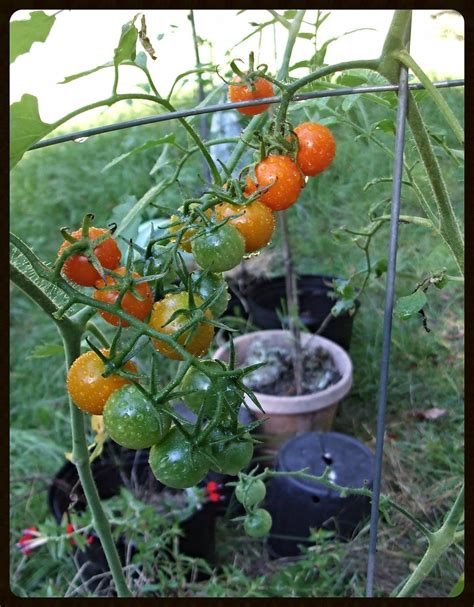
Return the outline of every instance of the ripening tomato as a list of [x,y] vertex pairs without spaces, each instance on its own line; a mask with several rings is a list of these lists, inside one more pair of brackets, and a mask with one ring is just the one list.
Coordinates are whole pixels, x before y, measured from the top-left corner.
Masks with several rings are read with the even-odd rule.
[[130,449],[145,449],[162,440],[171,427],[171,418],[167,414],[157,411],[136,385],[125,385],[112,393],[107,400],[103,410],[103,417],[105,429],[112,439],[121,446]]
[[[67,376],[67,389],[74,403],[82,410],[95,415],[102,415],[105,404],[110,395],[116,390],[127,384],[132,383],[127,379],[116,374],[112,374],[107,377],[102,376],[105,370],[105,365],[99,357],[94,351],[88,351],[80,356],[74,361],[69,370]],[[125,370],[132,373],[138,373],[136,365],[129,360],[124,366]],[[108,356],[109,351],[105,349],[100,350],[104,356]]]
[[[195,234],[196,230],[194,228],[190,228],[185,231],[181,238],[179,247],[185,251],[191,254],[191,242],[188,240]],[[181,223],[175,223],[177,224],[168,228],[168,232],[173,233],[173,234],[179,231],[183,227]],[[172,215],[170,218],[170,223],[174,223],[179,221],[179,217],[176,215]]]
[[314,176],[325,170],[332,162],[334,158],[336,149],[336,144],[331,132],[326,126],[318,123],[305,122],[297,126],[294,130],[298,138],[298,147],[297,162],[303,173],[308,176]]
[[[262,98],[270,97],[274,96],[274,92],[272,84],[263,78],[257,78],[254,83],[255,90],[251,90],[247,85],[239,84],[242,81],[240,77],[236,75],[232,80],[232,84],[229,85],[229,101],[234,103],[255,100]],[[259,114],[266,110],[269,106],[269,104],[262,104],[259,105],[237,108],[239,112],[245,115],[254,115]]]
[[[130,292],[126,292],[121,302],[121,308],[127,313],[142,321],[148,316],[153,304],[153,293],[147,282],[135,284],[134,288],[142,299],[140,300]],[[114,304],[119,294],[120,287],[115,290],[100,290],[106,286],[112,286],[118,283],[114,277],[107,275],[105,284],[103,280],[98,280],[95,284],[96,290],[94,293],[93,298],[98,301],[110,304]],[[99,310],[100,315],[110,324],[117,326],[129,327],[129,323],[115,315],[108,312]],[[126,269],[122,267],[115,270],[116,273],[122,276],[125,274]],[[132,272],[131,276],[134,279],[142,278],[138,273]]]
[[204,452],[198,447],[193,446],[177,427],[173,427],[161,441],[151,447],[149,455],[149,465],[156,479],[166,486],[179,489],[190,487],[195,485],[203,479],[209,470],[209,464]]
[[233,225],[240,233],[244,237],[245,243],[245,251],[249,253],[253,252],[267,245],[271,238],[275,228],[275,219],[273,214],[269,207],[256,200],[246,205],[239,205],[227,203],[218,204],[215,208],[216,217],[219,222],[230,216],[240,214],[240,216],[228,221],[228,225]]
[[[188,293],[183,291],[175,293],[169,293],[161,300],[154,304],[149,322],[150,326],[157,331],[167,336],[171,336],[188,322],[189,318],[185,314],[180,314],[170,323],[166,324],[171,316],[179,309],[188,309]],[[214,333],[214,327],[206,323],[199,323],[179,336],[178,341],[188,352],[194,356],[199,356],[206,353],[212,341]],[[182,360],[182,356],[178,353],[174,347],[158,339],[153,339],[152,341],[155,348],[166,357],[177,360]],[[203,300],[198,296],[194,296],[195,305],[201,305]],[[212,314],[209,309],[204,312],[206,318],[212,319]]]
[[192,251],[197,264],[202,268],[215,272],[221,272],[232,269],[239,264],[245,252],[245,240],[238,230],[233,225],[224,225],[214,231],[204,233],[192,241]]
[[[95,282],[100,279],[100,275],[83,252],[70,256],[65,262],[62,268],[62,273],[73,282],[82,286],[94,286]],[[94,248],[94,252],[101,265],[107,269],[113,270],[118,267],[121,257],[121,252],[115,240],[111,237],[106,239]],[[106,229],[91,227],[89,229],[89,239],[92,240],[106,233]],[[71,235],[77,240],[82,239],[82,229],[74,231]],[[71,244],[65,240],[59,249],[58,256]]]
[[304,178],[301,171],[289,156],[279,155],[271,155],[259,162],[255,168],[255,172],[257,183],[256,185],[248,174],[246,178],[246,185],[244,193],[247,197],[255,192],[259,188],[270,186],[257,200],[262,203],[274,211],[279,211],[284,210],[296,202],[304,183]]

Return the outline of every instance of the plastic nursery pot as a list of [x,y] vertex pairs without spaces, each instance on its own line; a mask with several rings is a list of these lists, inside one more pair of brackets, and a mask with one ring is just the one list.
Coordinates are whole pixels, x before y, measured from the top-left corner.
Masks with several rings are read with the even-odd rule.
[[[262,450],[270,454],[275,453],[285,440],[297,434],[314,430],[323,431],[331,430],[339,403],[350,391],[352,384],[352,363],[348,354],[340,346],[325,338],[301,332],[301,343],[303,347],[311,340],[312,345],[321,347],[330,354],[341,377],[339,381],[325,389],[315,393],[296,396],[277,396],[254,392],[265,413],[261,412],[247,395],[244,402],[257,419],[266,418],[258,430],[264,434],[266,448]],[[249,333],[234,339],[236,366],[243,366],[249,347],[257,339],[273,345],[291,344],[291,332],[282,330],[270,330]],[[213,358],[228,361],[229,354],[228,344],[219,348]]]
[[[92,462],[91,469],[101,499],[105,500],[119,494],[121,486],[134,486],[151,494],[159,494],[166,488],[155,479],[148,464],[148,449],[136,451],[122,448],[108,440],[101,456]],[[207,502],[196,512],[181,523],[183,535],[179,540],[179,551],[188,556],[204,558],[212,563],[215,557],[215,519],[218,513],[219,504]],[[58,523],[64,522],[64,514],[69,511],[80,512],[86,510],[86,500],[74,465],[67,461],[56,475],[49,489],[48,500],[50,510]],[[94,540],[84,551],[77,551],[76,557],[80,565],[85,565],[82,575],[83,582],[109,570],[105,556],[97,536]],[[124,565],[128,548],[126,542],[121,537],[117,543],[118,551]],[[224,476],[211,472],[200,484],[204,485],[211,480],[221,483]],[[95,591],[101,579],[87,582],[88,591]],[[132,545],[131,554],[136,551]]]
[[[298,545],[305,544],[310,533],[310,528],[331,530],[340,539],[349,540],[354,536],[370,512],[370,497],[351,495],[342,498],[339,493],[319,483],[296,477],[274,477],[268,485],[265,506],[272,515],[273,525],[267,542],[270,554],[274,557],[293,556],[300,552]],[[286,442],[278,453],[276,470],[288,472],[309,468],[308,473],[319,476],[324,472],[326,465],[330,467],[329,480],[343,487],[372,487],[374,456],[367,447],[352,437],[338,433],[311,433],[302,434]]]
[[[281,317],[279,314],[282,308],[282,300],[286,303],[285,276],[267,279],[261,279],[247,286],[243,295],[248,307],[250,321],[256,326],[263,329],[280,329],[283,323],[289,322],[287,316]],[[297,284],[300,321],[313,333],[317,331],[336,301],[327,294],[332,290],[331,283],[337,277],[321,275],[302,275],[297,278]],[[336,317],[332,317],[321,335],[343,347],[345,350],[349,350],[351,341],[354,316],[346,313]],[[361,303],[356,300],[356,311]]]

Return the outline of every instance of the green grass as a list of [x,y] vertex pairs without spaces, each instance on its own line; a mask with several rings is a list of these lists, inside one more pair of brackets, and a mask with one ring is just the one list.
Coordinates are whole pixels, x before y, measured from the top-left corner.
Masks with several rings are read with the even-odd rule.
[[[386,428],[388,433],[385,452],[384,489],[433,527],[439,524],[453,500],[463,476],[463,287],[451,281],[442,291],[430,287],[426,311],[430,333],[424,331],[420,318],[404,322],[394,318]],[[47,481],[63,463],[64,452],[71,450],[68,407],[64,389],[65,368],[62,357],[32,358],[35,347],[44,343],[60,343],[59,335],[32,303],[13,286],[11,292],[11,359],[10,408],[11,416],[12,572],[15,593],[37,596],[57,596],[63,594],[75,570],[68,563],[48,560],[43,548],[28,559],[21,559],[13,545],[23,528],[49,520],[46,499]],[[32,245],[40,257],[52,261],[61,241],[59,226],[78,227],[84,213],[94,212],[96,225],[108,223],[117,216],[117,206],[141,197],[162,175],[149,175],[159,152],[151,149],[101,174],[101,169],[116,156],[147,140],[160,137],[175,126],[169,123],[135,128],[91,138],[83,144],[67,143],[28,153],[11,174],[10,228]],[[297,268],[301,272],[348,276],[365,262],[361,251],[346,236],[337,241],[331,232],[342,225],[358,228],[367,224],[369,206],[390,196],[389,183],[363,190],[368,181],[391,174],[391,161],[372,143],[356,140],[356,132],[340,123],[332,128],[337,140],[336,160],[327,172],[309,182],[298,203],[287,213]],[[354,386],[337,417],[334,430],[353,435],[374,448],[385,287],[385,276],[371,282],[355,320],[351,350],[354,367]],[[403,224],[400,229],[396,297],[409,294],[429,272],[444,267],[455,276],[456,268],[444,244],[426,229]],[[379,544],[378,587],[388,593],[406,574],[423,546],[409,525],[402,522],[395,531],[382,522]],[[331,575],[341,596],[363,593],[366,536],[350,547],[339,546],[333,549],[354,568],[352,578],[331,567]],[[450,550],[420,592],[447,594],[458,578],[463,565],[459,547]],[[244,581],[232,563],[225,572],[215,573],[208,593],[238,592],[239,584],[249,597],[258,592],[255,580]],[[462,217],[463,193],[462,170],[441,150],[439,158],[458,215]],[[434,132],[445,132],[447,144],[456,145],[429,98],[422,96],[422,111]],[[190,194],[196,187],[196,174],[202,168],[196,156],[182,173],[181,187]],[[388,225],[374,237],[372,255],[376,258],[387,256]],[[463,116],[462,92],[451,90],[442,92],[461,121]],[[423,215],[409,190],[402,190],[402,213]],[[278,234],[269,249],[274,256],[269,273],[281,273],[281,242]],[[435,407],[448,410],[445,415],[433,421],[419,421],[412,413]],[[369,124],[392,115],[384,108],[364,102]],[[174,185],[157,203],[176,208],[182,197],[180,187]],[[260,544],[247,551],[243,543],[243,554],[256,564],[261,557]],[[292,591],[290,581],[280,575],[275,586],[285,596]],[[314,579],[314,596],[322,596],[329,582],[326,578],[320,583]],[[230,547],[242,546],[240,532],[229,535]],[[42,577],[30,579],[35,563],[41,563]],[[355,122],[362,120],[357,107],[348,113]],[[407,143],[407,158],[415,158],[410,137]],[[382,135],[387,145],[393,148],[393,135]],[[429,191],[425,178],[419,174],[424,192]],[[207,590],[200,585],[192,591],[199,595]],[[339,107],[340,100],[332,100],[333,107]]]

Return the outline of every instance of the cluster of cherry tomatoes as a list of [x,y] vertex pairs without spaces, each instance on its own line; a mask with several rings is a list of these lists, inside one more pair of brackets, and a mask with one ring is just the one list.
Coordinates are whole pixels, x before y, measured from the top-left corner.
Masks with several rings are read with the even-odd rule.
[[[132,270],[130,264],[121,265],[121,252],[111,233],[104,229],[91,227],[68,234],[58,253],[64,257],[69,246],[80,243],[63,262],[61,273],[77,285],[94,288],[93,298],[99,303],[112,305],[160,333],[164,339],[152,338],[153,347],[167,358],[178,360],[183,358],[176,344],[196,358],[207,354],[214,335],[214,320],[224,313],[228,299],[223,272],[236,266],[246,254],[254,253],[269,243],[275,228],[274,212],[281,211],[295,203],[305,183],[305,176],[314,176],[329,166],[335,154],[335,143],[329,130],[323,125],[303,122],[290,134],[297,142],[295,155],[270,154],[255,165],[243,184],[230,180],[214,203],[197,210],[191,203],[186,210],[182,207],[170,218],[165,241],[175,252],[179,249],[192,253],[200,270],[188,274],[192,279],[172,286],[155,302],[150,278]],[[124,447],[134,449],[150,448],[149,463],[157,479],[165,485],[182,488],[198,484],[210,470],[235,475],[250,462],[253,454],[253,444],[250,436],[238,422],[238,413],[244,397],[243,385],[234,378],[220,373],[227,368],[221,361],[201,360],[201,367],[191,365],[179,385],[180,394],[190,410],[198,416],[199,427],[178,418],[141,385],[138,368],[131,360],[120,362],[106,349],[84,352],[68,370],[67,387],[73,402],[85,412],[103,416],[105,429],[112,439]],[[234,101],[264,98],[273,95],[272,85],[261,77],[246,85],[236,78],[229,88],[229,98]],[[244,500],[248,513],[249,534],[258,533],[251,523],[261,531],[272,524],[263,510],[254,508],[260,499],[249,500],[247,495]],[[98,308],[106,323],[126,329],[131,323],[111,311]],[[267,103],[239,109],[242,113],[252,115],[267,110]]]

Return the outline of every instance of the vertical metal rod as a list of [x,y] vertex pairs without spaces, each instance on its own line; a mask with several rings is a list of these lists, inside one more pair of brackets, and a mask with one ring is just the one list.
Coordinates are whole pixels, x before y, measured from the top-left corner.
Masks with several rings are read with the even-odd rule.
[[374,478],[371,508],[369,549],[367,570],[366,591],[366,597],[373,597],[374,574],[375,568],[381,482],[385,425],[385,417],[387,398],[393,310],[398,234],[403,167],[403,157],[408,99],[408,70],[402,66],[400,72],[396,126],[395,155],[393,171],[393,177],[389,247],[384,318],[382,355],[380,371],[380,385],[378,403]]

